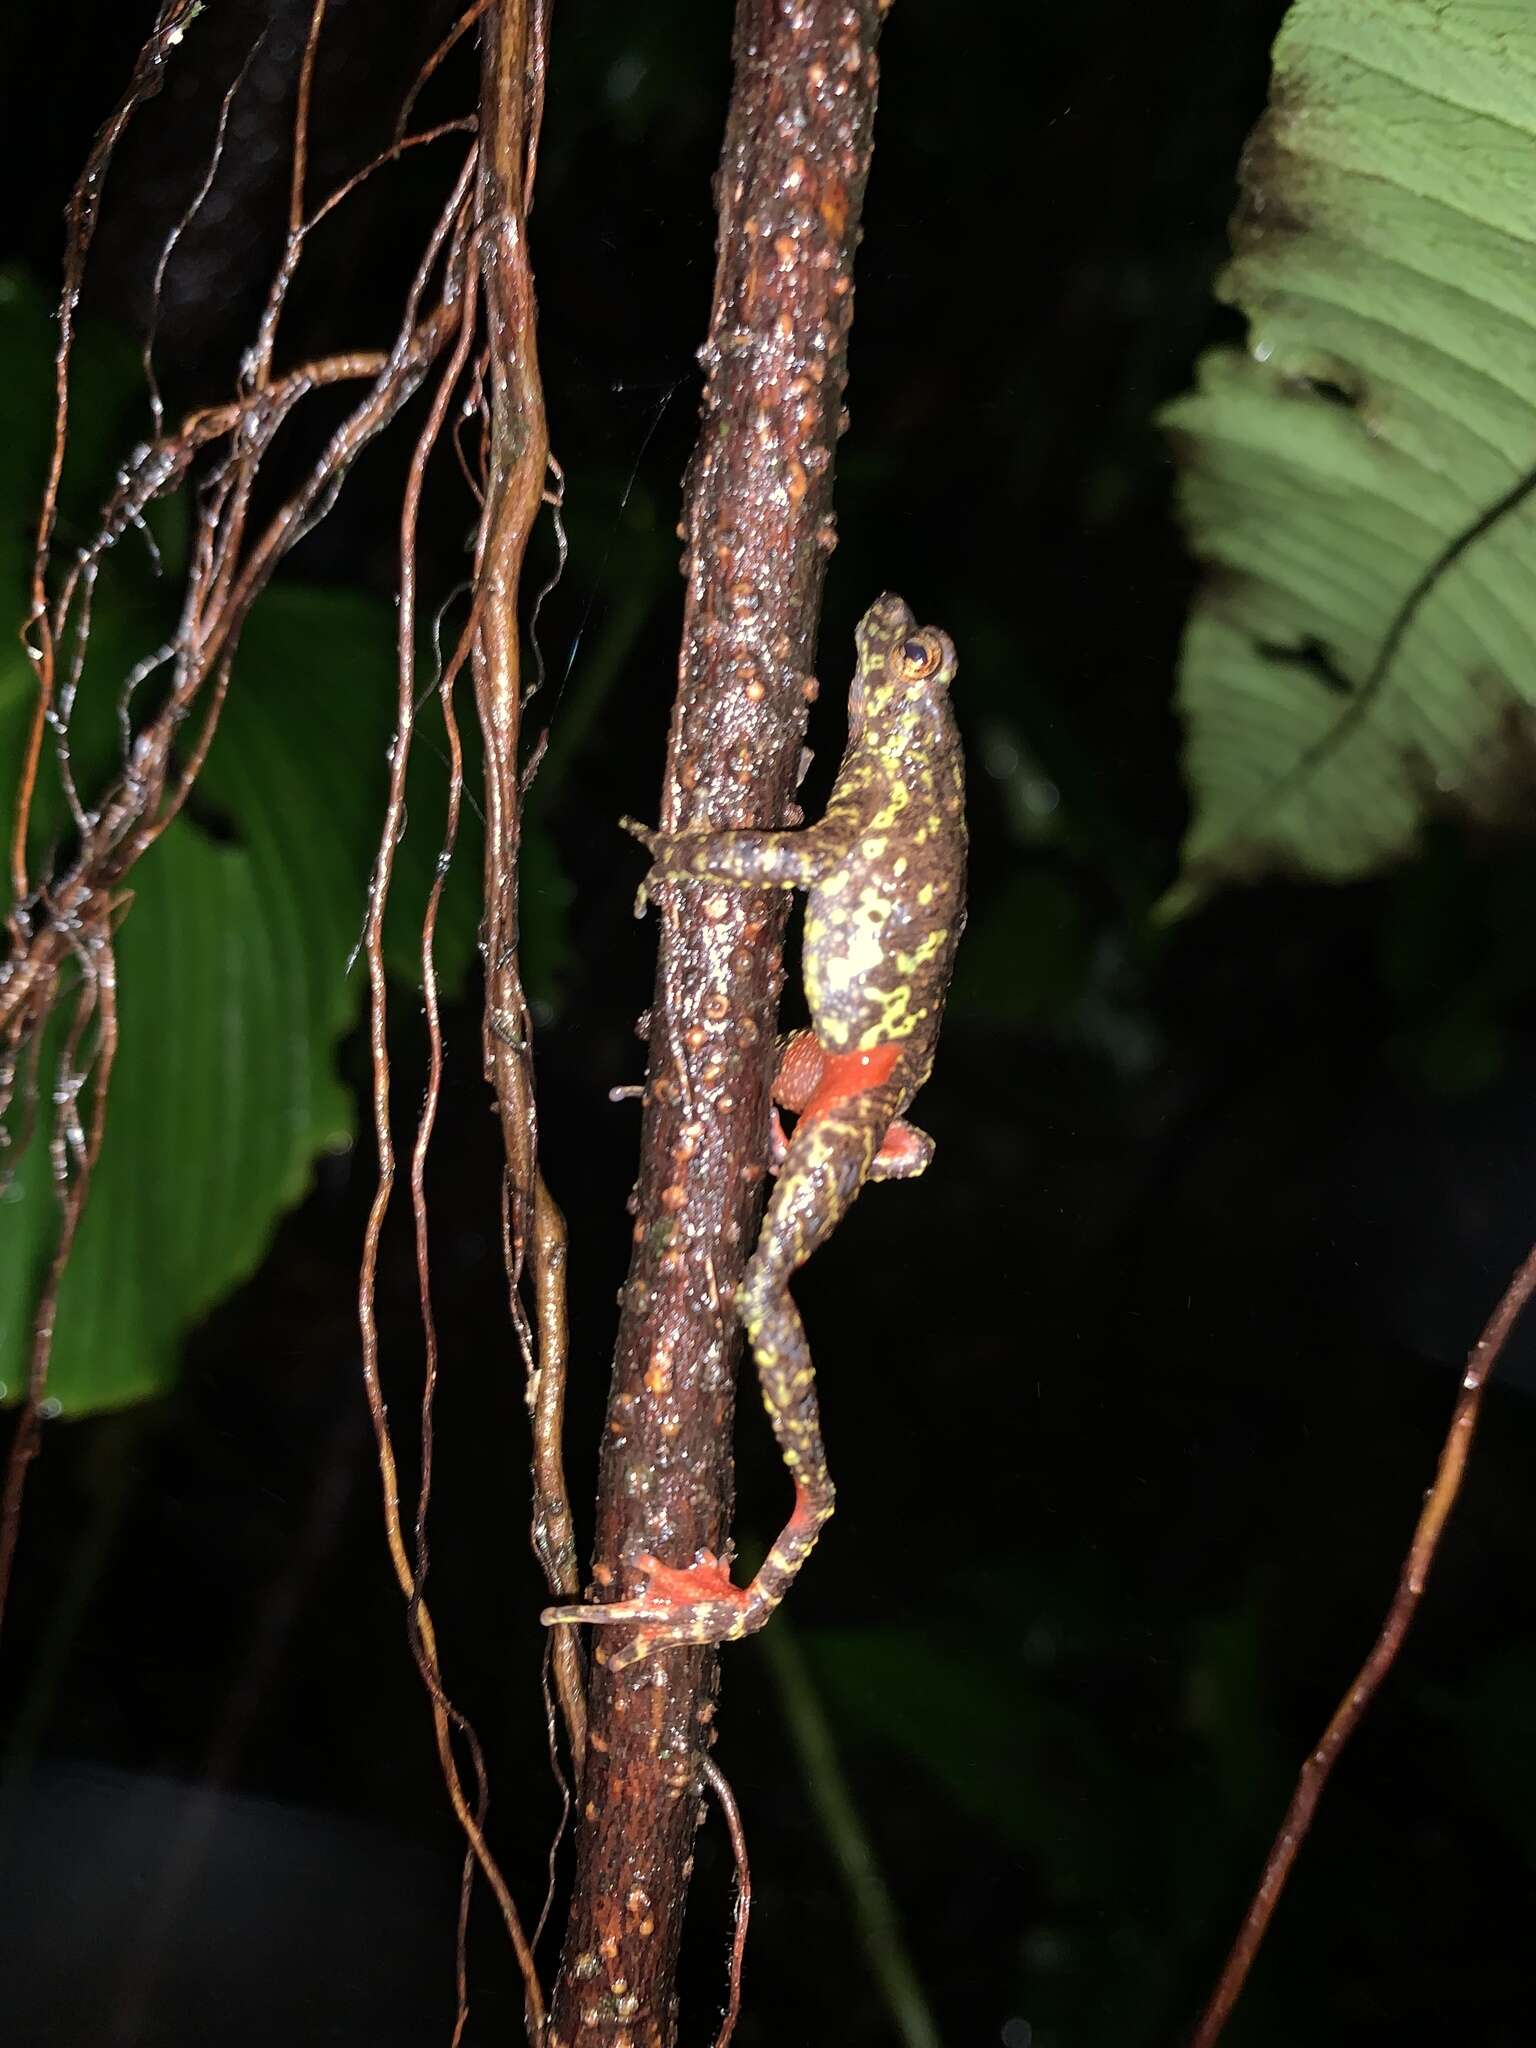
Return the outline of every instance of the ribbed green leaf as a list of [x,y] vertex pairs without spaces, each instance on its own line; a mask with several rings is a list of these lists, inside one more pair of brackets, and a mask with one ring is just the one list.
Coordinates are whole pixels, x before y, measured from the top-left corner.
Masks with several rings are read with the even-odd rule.
[[1520,494],[1536,460],[1536,11],[1491,0],[1295,0],[1276,44],[1269,108],[1245,149],[1233,257],[1217,289],[1248,317],[1247,349],[1217,348],[1200,362],[1197,390],[1165,410],[1182,466],[1181,504],[1192,547],[1210,572],[1187,625],[1179,684],[1195,807],[1178,904],[1228,879],[1283,869],[1344,880],[1404,856],[1429,813],[1501,819],[1526,813],[1536,777],[1536,498]]

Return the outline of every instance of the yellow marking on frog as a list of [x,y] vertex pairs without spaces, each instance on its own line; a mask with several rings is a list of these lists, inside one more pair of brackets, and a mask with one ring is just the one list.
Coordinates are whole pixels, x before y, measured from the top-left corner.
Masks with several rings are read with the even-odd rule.
[[876,834],[865,838],[860,849],[865,860],[878,860],[885,853],[888,843],[887,837]]
[[894,957],[897,972],[910,977],[920,967],[935,957],[948,937],[948,928],[936,928],[925,936],[911,953],[896,953]]
[[850,879],[849,871],[845,868],[841,868],[818,885],[819,893],[825,897],[835,897],[843,892],[848,886]]
[[[889,785],[886,800],[870,822],[877,831],[888,830],[896,826],[902,813],[911,801],[910,793],[904,781],[896,780]],[[866,841],[866,850],[870,842]]]
[[866,1051],[881,1045],[910,1037],[923,1017],[927,1014],[926,1010],[913,1012],[910,1007],[911,989],[903,984],[890,991],[873,989],[868,992],[880,1006],[880,1019],[860,1034],[856,1049]]
[[934,901],[936,894],[935,884],[929,883],[923,885],[917,893],[917,902],[919,907],[926,908]]

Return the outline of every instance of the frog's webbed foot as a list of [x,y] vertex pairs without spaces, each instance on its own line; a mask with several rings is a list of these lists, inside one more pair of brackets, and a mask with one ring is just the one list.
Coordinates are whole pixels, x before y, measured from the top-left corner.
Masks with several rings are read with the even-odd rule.
[[[896,1119],[888,1126],[883,1140],[870,1165],[867,1178],[872,1181],[897,1180],[921,1176],[931,1162],[937,1145],[931,1135],[904,1119]],[[771,1107],[769,1125],[769,1151],[768,1170],[776,1176],[782,1170],[790,1145],[777,1109]]]
[[913,1178],[920,1176],[931,1162],[936,1146],[931,1135],[904,1119],[896,1119],[890,1124],[871,1164],[868,1177],[871,1181]]
[[[802,1029],[781,1037],[772,1089],[773,1103],[808,1119],[858,1099],[889,1079],[896,1049],[889,1045],[842,1054],[829,1052],[812,1030]],[[913,1179],[925,1171],[933,1156],[936,1144],[927,1132],[898,1117],[888,1124],[865,1177],[871,1180]],[[776,1109],[770,1115],[769,1170],[778,1175],[784,1164],[790,1144]]]
[[640,1594],[624,1601],[547,1608],[540,1617],[545,1624],[637,1624],[636,1638],[609,1658],[609,1668],[617,1670],[631,1666],[657,1650],[738,1639],[764,1625],[772,1605],[753,1592],[733,1585],[726,1565],[708,1549],[700,1549],[690,1567],[669,1567],[648,1552],[635,1560],[647,1583]]
[[[885,1136],[870,1165],[867,1177],[870,1181],[896,1180],[917,1177],[927,1170],[936,1149],[935,1141],[929,1133],[903,1119],[896,1119],[888,1126]],[[769,1172],[777,1176],[783,1168],[790,1142],[776,1108],[770,1110]]]

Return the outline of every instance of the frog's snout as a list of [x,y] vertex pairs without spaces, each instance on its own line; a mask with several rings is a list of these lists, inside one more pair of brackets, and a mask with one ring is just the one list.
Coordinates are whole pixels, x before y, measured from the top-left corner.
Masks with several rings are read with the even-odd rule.
[[886,592],[876,599],[866,616],[866,622],[870,629],[882,635],[896,636],[910,632],[916,625],[915,616],[905,601],[898,594]]

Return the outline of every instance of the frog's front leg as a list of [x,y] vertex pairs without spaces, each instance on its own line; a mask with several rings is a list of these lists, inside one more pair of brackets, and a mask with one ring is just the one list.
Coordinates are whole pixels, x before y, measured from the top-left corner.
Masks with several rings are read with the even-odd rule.
[[697,879],[741,887],[812,888],[831,873],[843,850],[822,827],[787,830],[704,830],[669,833],[653,830],[628,817],[619,820],[623,828],[647,847],[655,863],[645,888],[670,879]]

